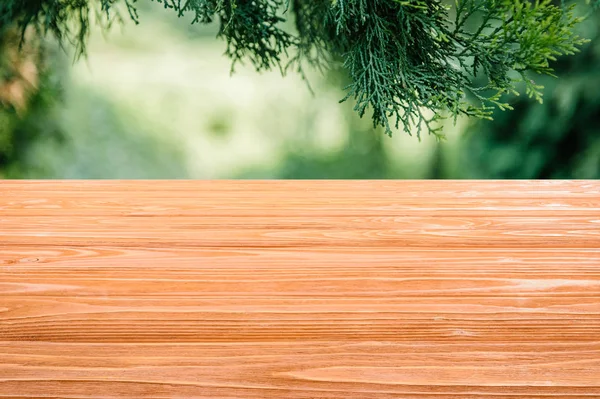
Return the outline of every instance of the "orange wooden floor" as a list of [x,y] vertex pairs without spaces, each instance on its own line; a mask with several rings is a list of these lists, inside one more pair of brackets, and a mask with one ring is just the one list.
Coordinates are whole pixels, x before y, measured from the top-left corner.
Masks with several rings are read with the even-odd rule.
[[34,182],[0,181],[0,398],[109,398],[498,399],[600,398],[600,182],[583,181],[509,182],[354,182],[242,181],[234,182],[150,181]]

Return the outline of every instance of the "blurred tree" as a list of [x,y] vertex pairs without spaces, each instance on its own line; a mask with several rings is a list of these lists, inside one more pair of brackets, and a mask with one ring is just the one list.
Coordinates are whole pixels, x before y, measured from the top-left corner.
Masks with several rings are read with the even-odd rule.
[[496,112],[493,122],[472,122],[467,130],[462,147],[461,177],[474,178],[499,178],[536,179],[557,178],[561,179],[600,178],[600,73],[597,68],[600,63],[600,18],[594,15],[578,27],[581,34],[593,39],[576,56],[559,59],[555,68],[562,79],[541,78],[536,83],[546,86],[546,100],[542,103],[535,103],[516,97],[512,102],[514,112]]
[[[362,117],[370,108],[374,125],[384,127],[388,134],[400,126],[408,133],[424,130],[441,137],[439,119],[464,115],[488,119],[495,108],[511,108],[501,99],[504,94],[515,92],[520,82],[529,96],[541,100],[541,87],[532,83],[530,74],[552,74],[550,63],[559,55],[572,54],[585,41],[573,31],[580,19],[575,17],[574,8],[555,5],[546,0],[456,0],[451,8],[440,0],[157,0],[181,16],[191,13],[194,22],[209,24],[215,20],[219,27],[218,35],[227,41],[226,53],[235,63],[248,60],[260,71],[278,67],[284,73],[293,68],[303,74],[306,64],[321,68],[341,63],[351,78],[344,101],[353,98],[355,102],[354,110]],[[31,26],[41,33],[51,32],[62,42],[73,42],[79,54],[84,54],[91,12],[95,10],[95,21],[108,28],[125,11],[137,22],[138,16],[132,0],[3,0],[0,4],[0,28],[17,20],[24,31]],[[295,33],[285,28],[285,22],[294,19]]]
[[42,135],[60,138],[60,132],[51,113],[52,106],[59,98],[59,87],[54,70],[49,64],[60,61],[61,57],[49,56],[47,49],[31,29],[26,31],[27,41],[20,47],[21,32],[15,25],[3,27],[0,31],[0,176],[9,177],[20,177],[19,163],[26,154],[26,150],[33,139]]
[[27,46],[19,50],[19,33],[14,27],[11,29],[6,29],[0,36],[0,71],[1,75],[0,98],[0,103],[6,107],[10,107],[17,113],[23,113],[31,94],[37,89],[39,78],[39,72],[38,68],[39,58],[39,52],[38,43],[31,39],[27,41]]

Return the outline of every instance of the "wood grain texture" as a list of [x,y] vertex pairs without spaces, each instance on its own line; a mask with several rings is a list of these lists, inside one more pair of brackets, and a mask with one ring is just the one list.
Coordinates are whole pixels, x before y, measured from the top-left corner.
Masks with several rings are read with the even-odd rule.
[[0,398],[44,398],[395,399],[513,399],[600,398],[600,182],[584,181],[401,181],[210,181],[0,181]]

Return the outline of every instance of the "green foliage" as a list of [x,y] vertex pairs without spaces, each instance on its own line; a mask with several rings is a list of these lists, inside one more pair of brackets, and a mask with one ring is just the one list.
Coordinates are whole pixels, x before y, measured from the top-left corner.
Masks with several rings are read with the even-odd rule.
[[[503,101],[503,95],[515,93],[522,83],[528,95],[541,101],[541,87],[531,80],[532,75],[552,75],[551,62],[561,55],[572,54],[585,42],[573,30],[579,20],[572,7],[562,7],[545,0],[456,0],[452,7],[440,0],[156,0],[181,15],[191,14],[195,23],[219,23],[219,36],[227,42],[227,54],[235,63],[249,61],[260,71],[278,68],[284,73],[291,69],[304,73],[306,66],[327,67],[340,62],[351,77],[344,100],[354,99],[356,111],[362,116],[369,110],[375,126],[383,126],[388,134],[400,126],[409,134],[425,129],[441,138],[439,119],[464,115],[490,119],[494,108],[509,109],[510,105]],[[32,25],[42,32],[51,32],[62,41],[70,41],[75,45],[79,54],[84,54],[92,10],[96,12],[98,22],[106,26],[120,17],[119,10],[126,10],[137,23],[134,0],[3,0],[0,4],[0,27],[17,19],[23,28]],[[295,21],[295,33],[285,28],[284,21]]]
[[600,0],[586,0],[586,3],[592,6],[594,10],[600,8]]
[[77,55],[85,54],[85,47],[89,35],[92,15],[96,15],[96,23],[100,24],[103,28],[108,29],[115,20],[122,20],[120,13],[114,11],[116,5],[125,4],[134,20],[138,17],[132,4],[137,0],[2,0],[0,4],[0,32],[11,27],[16,23],[21,27],[24,35],[28,28],[33,27],[41,36],[51,32],[63,45],[67,41],[75,47]]
[[[26,106],[20,110],[11,104],[0,104],[0,177],[17,178],[24,177],[22,167],[32,143],[36,140],[44,139],[50,142],[63,142],[63,132],[54,116],[55,107],[62,99],[62,94],[61,84],[64,79],[63,74],[65,70],[64,59],[57,54],[52,54],[51,49],[46,48],[38,61],[39,74],[37,88],[30,93],[26,100]],[[7,63],[5,51],[0,51],[0,75],[5,77],[15,75],[14,66]],[[5,83],[1,78],[0,83]],[[7,36],[0,36],[1,39]]]
[[600,62],[600,18],[596,16],[577,27],[581,34],[592,39],[577,55],[558,60],[555,67],[561,79],[542,78],[541,82],[546,86],[545,103],[532,103],[520,98],[511,99],[514,112],[496,112],[493,122],[472,120],[462,144],[463,163],[460,168],[463,172],[463,177],[471,178],[520,179],[600,179],[600,74],[597,69]]

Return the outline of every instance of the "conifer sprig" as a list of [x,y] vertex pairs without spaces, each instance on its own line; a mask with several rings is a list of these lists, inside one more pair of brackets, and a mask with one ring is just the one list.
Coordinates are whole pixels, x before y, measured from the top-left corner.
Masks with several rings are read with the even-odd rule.
[[[575,16],[574,6],[556,5],[549,0],[454,0],[453,4],[438,0],[154,0],[177,12],[179,16],[192,14],[194,23],[219,23],[219,35],[227,44],[226,54],[232,59],[232,69],[238,62],[249,61],[260,71],[278,68],[284,73],[292,69],[304,74],[306,64],[320,68],[329,67],[338,59],[352,78],[343,101],[352,99],[360,116],[370,112],[375,126],[382,126],[390,136],[394,128],[419,135],[423,129],[441,138],[440,119],[462,115],[490,119],[494,108],[511,109],[504,96],[522,89],[530,96],[542,102],[542,88],[531,79],[537,74],[553,75],[551,62],[560,56],[574,53],[586,41],[577,36],[573,28],[581,19]],[[138,21],[134,0],[1,0],[0,5],[0,30],[16,22],[24,29],[32,25],[42,33],[52,33],[62,42],[73,42],[79,55],[85,55],[91,12],[96,12],[100,23],[107,27],[121,16],[117,11],[124,9],[134,21]],[[295,32],[285,29],[285,21],[292,17],[295,23]],[[600,7],[600,0],[587,0],[593,6]]]

